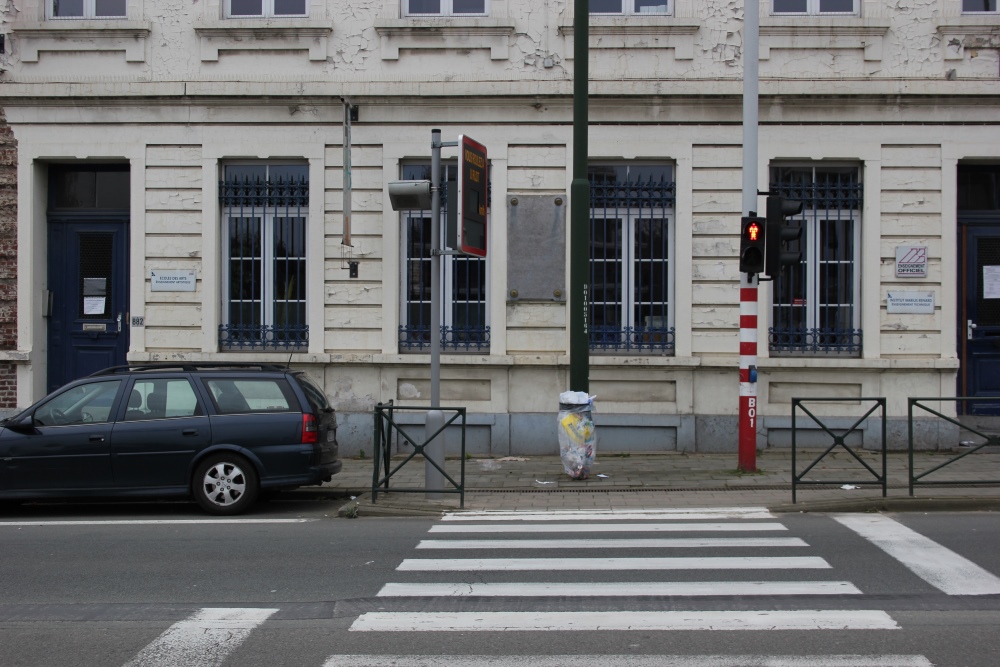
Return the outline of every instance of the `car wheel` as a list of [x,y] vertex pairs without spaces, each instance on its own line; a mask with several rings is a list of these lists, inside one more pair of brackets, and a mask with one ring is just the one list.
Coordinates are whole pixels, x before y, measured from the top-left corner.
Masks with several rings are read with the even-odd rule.
[[192,483],[192,488],[195,498],[201,507],[209,513],[221,515],[231,515],[243,512],[254,502],[258,494],[258,481],[256,471],[248,460],[236,454],[222,453],[208,457],[197,466]]

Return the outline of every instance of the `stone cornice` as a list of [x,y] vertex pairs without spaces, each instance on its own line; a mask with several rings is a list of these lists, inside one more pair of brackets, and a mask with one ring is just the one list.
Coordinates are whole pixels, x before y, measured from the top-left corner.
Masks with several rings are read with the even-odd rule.
[[443,19],[426,19],[422,18],[390,19],[376,19],[374,27],[381,40],[381,56],[383,60],[399,60],[399,49],[490,49],[491,60],[508,60],[510,40],[516,29],[512,20],[499,18]]
[[105,21],[61,21],[19,25],[12,28],[12,32],[19,45],[20,61],[27,63],[37,62],[39,51],[124,51],[126,62],[144,62],[146,58],[146,43],[151,32],[151,23],[113,20]]
[[[610,17],[592,16],[588,25],[589,49],[673,49],[676,60],[691,60],[694,56],[694,38],[703,23],[694,19],[680,19],[668,16],[646,16]],[[573,23],[561,23],[558,27],[559,32],[571,43],[575,31]],[[572,59],[574,50],[570,47],[566,52],[566,59]]]
[[761,40],[760,47],[760,60],[770,59],[770,50],[776,48],[821,50],[838,49],[851,49],[864,50],[864,61],[882,61],[883,40],[890,28],[889,20],[871,19],[853,17],[813,19],[798,17],[794,19],[782,19],[774,18],[762,19],[759,30]]
[[329,36],[333,33],[333,27],[328,23],[307,19],[267,19],[261,20],[232,19],[224,21],[201,21],[194,24],[194,30],[199,39],[201,61],[218,61],[220,51],[231,50],[304,50],[309,52],[310,61],[324,61],[327,57]]

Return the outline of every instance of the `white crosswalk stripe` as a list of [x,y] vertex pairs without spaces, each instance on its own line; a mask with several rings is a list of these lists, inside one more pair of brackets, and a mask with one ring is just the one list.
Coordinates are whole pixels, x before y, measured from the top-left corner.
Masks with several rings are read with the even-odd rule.
[[123,667],[217,667],[225,661],[228,655],[244,642],[253,629],[279,610],[274,609],[240,608],[203,608],[188,618],[174,624],[127,663]]
[[694,597],[723,596],[765,596],[860,595],[861,591],[848,581],[711,581],[707,582],[598,582],[576,583],[553,582],[549,583],[387,583],[378,593],[378,597],[550,597],[563,596],[586,597],[622,597],[671,596]]
[[918,655],[886,655],[882,656],[848,655],[815,656],[765,655],[521,655],[499,656],[447,655],[337,655],[329,658],[323,667],[384,667],[389,664],[395,667],[523,667],[527,665],[534,667],[934,667],[926,657]]

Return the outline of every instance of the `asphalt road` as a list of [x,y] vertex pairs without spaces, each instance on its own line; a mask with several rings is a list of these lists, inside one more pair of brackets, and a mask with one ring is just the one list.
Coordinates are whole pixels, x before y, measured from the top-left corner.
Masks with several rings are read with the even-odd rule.
[[370,665],[827,665],[996,665],[1000,649],[1000,513],[865,515],[799,514],[769,516],[624,516],[562,517],[560,521],[502,520],[437,521],[423,518],[336,518],[337,502],[271,502],[233,521],[212,520],[188,503],[25,506],[0,515],[0,666],[218,665],[332,667]]

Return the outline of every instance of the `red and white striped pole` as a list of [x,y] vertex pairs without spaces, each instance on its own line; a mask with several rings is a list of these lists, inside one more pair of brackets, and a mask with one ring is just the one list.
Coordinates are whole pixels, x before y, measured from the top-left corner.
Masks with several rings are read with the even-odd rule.
[[[739,402],[738,471],[756,472],[757,386],[756,382],[758,290],[756,277],[740,272]],[[742,193],[743,215],[754,216],[757,209],[758,109],[759,45],[759,3],[747,0],[744,4],[743,47],[744,80],[743,85],[743,188]]]
[[754,278],[746,274],[741,274],[740,303],[739,376],[740,389],[739,400],[738,470],[745,472],[756,472],[757,387],[756,382],[757,348],[758,289]]

